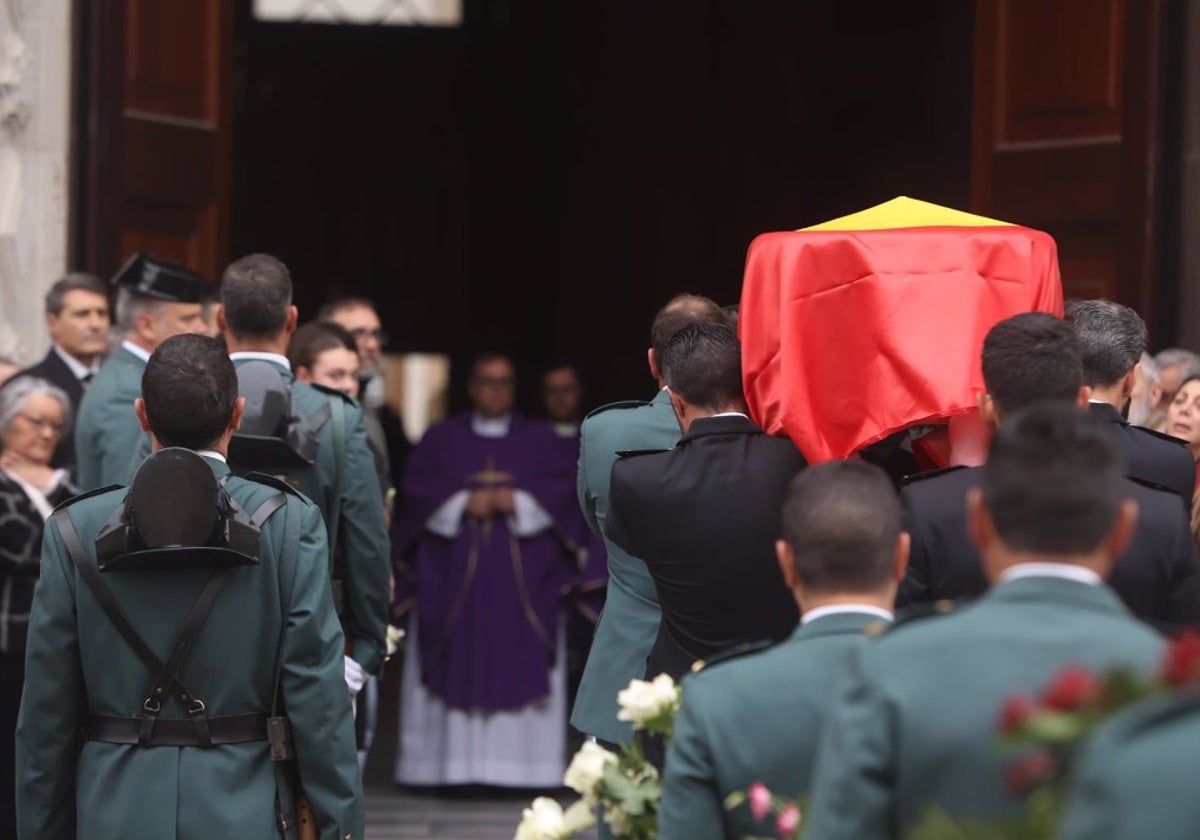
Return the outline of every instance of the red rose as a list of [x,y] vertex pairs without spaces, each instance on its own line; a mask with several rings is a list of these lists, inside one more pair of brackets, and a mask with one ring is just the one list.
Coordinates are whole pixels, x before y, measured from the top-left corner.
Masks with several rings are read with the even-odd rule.
[[1042,699],[1043,704],[1050,708],[1066,712],[1074,711],[1082,707],[1096,697],[1100,683],[1087,669],[1079,666],[1069,666],[1062,669],[1051,681],[1045,690]]
[[1200,631],[1190,628],[1181,633],[1167,648],[1160,671],[1160,677],[1163,682],[1177,688],[1200,682]]
[[1017,731],[1027,722],[1037,709],[1037,705],[1032,698],[1026,695],[1010,695],[1005,701],[1001,709],[999,719],[999,729],[1002,734],[1009,735]]
[[1021,797],[1028,793],[1033,786],[1049,778],[1055,769],[1055,760],[1048,750],[1037,750],[1011,763],[1005,772],[1005,782],[1010,793],[1015,797]]
[[779,838],[794,838],[799,827],[801,819],[801,813],[797,805],[793,804],[788,804],[782,811],[777,820],[777,830]]
[[771,810],[773,796],[769,789],[762,782],[753,782],[748,791],[748,800],[751,813],[755,821],[761,822]]

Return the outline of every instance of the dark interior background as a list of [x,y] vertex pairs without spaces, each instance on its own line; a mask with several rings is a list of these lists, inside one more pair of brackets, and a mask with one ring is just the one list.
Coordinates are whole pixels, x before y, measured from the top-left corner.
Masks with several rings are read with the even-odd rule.
[[499,349],[513,354],[523,376],[522,403],[536,411],[536,375],[551,359],[574,359],[584,372],[590,405],[653,393],[644,360],[649,323],[656,309],[676,291],[697,291],[726,304],[738,300],[745,249],[756,234],[817,223],[903,194],[964,208],[969,203],[972,5],[959,0],[862,6],[838,0],[804,2],[588,4],[547,0],[465,0],[464,26],[452,29],[264,24],[251,20],[248,0],[240,0],[237,22],[233,254],[262,250],[280,255],[293,270],[302,317],[339,294],[366,295],[378,303],[395,351],[441,351],[455,360],[455,399],[460,399],[464,365],[478,350]]

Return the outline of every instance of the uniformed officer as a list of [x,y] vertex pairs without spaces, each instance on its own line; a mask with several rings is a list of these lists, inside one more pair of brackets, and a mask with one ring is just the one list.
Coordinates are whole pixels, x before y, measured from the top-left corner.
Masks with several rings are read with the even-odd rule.
[[331,606],[324,528],[317,508],[282,483],[231,477],[224,456],[242,413],[234,368],[218,343],[205,336],[183,335],[165,340],[147,362],[136,414],[156,453],[142,464],[129,490],[107,488],[66,503],[47,522],[39,584],[30,620],[26,685],[17,728],[18,836],[22,838],[272,838],[296,836],[298,782],[322,838],[362,837],[364,815],[351,716],[342,679],[343,636]]
[[998,746],[998,722],[1005,699],[1013,694],[1037,692],[1068,664],[1101,671],[1121,665],[1146,674],[1156,667],[1165,646],[1158,634],[1135,618],[1102,581],[1132,533],[1138,505],[1124,494],[1123,456],[1102,422],[1064,401],[1042,403],[1010,417],[994,434],[980,487],[969,492],[969,526],[993,589],[976,602],[942,617],[896,623],[890,631],[852,650],[835,679],[839,687],[818,750],[805,826],[806,836],[831,840],[904,836],[931,806],[957,817],[991,819],[1011,814],[1020,803],[1005,790],[1005,770],[1012,757]]
[[1133,309],[1107,300],[1075,300],[1067,302],[1064,319],[1072,325],[1079,340],[1083,364],[1084,384],[1091,388],[1089,410],[1110,424],[1128,459],[1128,473],[1131,477],[1160,486],[1180,495],[1190,508],[1195,485],[1195,464],[1185,442],[1178,438],[1129,424],[1121,413],[1129,401],[1134,388],[1138,365],[1146,346],[1148,335],[1145,323]]
[[1073,779],[1061,839],[1066,840],[1190,840],[1200,832],[1200,804],[1196,781],[1200,776],[1200,695],[1193,691],[1152,698],[1119,714],[1091,737],[1073,770]]
[[[264,463],[250,440],[233,439],[230,462],[235,471],[251,469],[284,476],[315,502],[323,515],[337,554],[333,567],[335,599],[347,633],[346,681],[352,695],[358,694],[368,675],[378,674],[385,655],[389,597],[390,545],[384,515],[384,504],[359,406],[343,392],[294,380],[286,353],[289,338],[297,325],[298,311],[292,304],[292,280],[286,265],[270,255],[254,254],[233,262],[224,272],[217,318],[245,395],[262,384],[260,377],[274,378],[281,392],[256,392],[246,413],[255,423],[245,422],[243,431],[255,431],[258,440],[278,433],[293,449],[280,462],[268,451]],[[271,414],[274,400],[291,401],[282,411]],[[284,421],[281,429],[272,415]]]
[[117,290],[117,329],[123,338],[119,349],[103,363],[85,392],[76,419],[76,446],[78,486],[85,491],[110,484],[126,484],[130,478],[131,455],[140,444],[141,432],[132,404],[140,394],[140,380],[149,356],[162,341],[179,333],[204,333],[201,301],[205,285],[202,277],[180,266],[158,260],[146,253],[138,253],[112,278]]
[[643,561],[624,552],[603,535],[608,510],[611,469],[619,451],[672,448],[681,433],[656,359],[676,332],[688,324],[703,320],[722,321],[721,309],[709,299],[693,295],[677,295],[654,318],[648,360],[651,375],[658,382],[659,392],[651,402],[628,401],[605,406],[591,413],[582,424],[577,489],[581,507],[592,531],[603,539],[608,558],[609,577],[605,605],[595,633],[569,722],[578,730],[612,745],[632,739],[632,726],[617,720],[617,694],[633,679],[645,676],[646,659],[658,633],[660,611],[653,581]]
[[835,461],[809,468],[793,479],[783,506],[783,539],[775,545],[785,581],[803,613],[801,626],[785,641],[763,652],[761,646],[698,663],[683,683],[683,700],[667,755],[659,820],[660,840],[717,840],[774,834],[773,828],[755,822],[745,805],[730,813],[723,804],[727,796],[760,780],[776,795],[791,798],[807,793],[816,747],[833,691],[829,675],[835,672],[851,646],[862,643],[865,631],[878,634],[892,619],[891,606],[908,557],[908,536],[901,532],[899,506],[891,481],[880,467],[862,462]]

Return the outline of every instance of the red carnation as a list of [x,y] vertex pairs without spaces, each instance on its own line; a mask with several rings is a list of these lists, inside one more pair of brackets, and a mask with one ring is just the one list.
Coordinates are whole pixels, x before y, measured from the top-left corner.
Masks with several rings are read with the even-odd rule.
[[1053,679],[1045,689],[1042,699],[1043,704],[1050,708],[1066,712],[1074,711],[1084,706],[1096,696],[1100,685],[1099,681],[1085,668],[1078,666],[1069,666],[1062,669]]
[[1033,699],[1026,695],[1010,695],[1005,701],[1001,709],[999,723],[1000,732],[1005,735],[1011,735],[1025,725],[1037,709],[1037,705]]
[[1181,633],[1167,648],[1160,671],[1160,678],[1168,685],[1179,688],[1200,682],[1200,631],[1190,628]]
[[1028,793],[1033,786],[1049,778],[1055,769],[1055,760],[1048,750],[1043,749],[1029,754],[1011,763],[1005,772],[1005,782],[1010,793],[1015,797],[1021,797]]

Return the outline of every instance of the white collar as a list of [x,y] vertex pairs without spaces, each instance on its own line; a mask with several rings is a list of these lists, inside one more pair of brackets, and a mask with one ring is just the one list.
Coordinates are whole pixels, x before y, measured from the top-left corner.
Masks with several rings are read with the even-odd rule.
[[838,604],[814,608],[803,614],[801,618],[801,624],[805,625],[818,619],[831,615],[853,613],[868,614],[887,621],[892,621],[894,617],[892,612],[873,605],[861,604]]
[[96,373],[99,367],[98,362],[94,362],[92,366],[88,367],[82,364],[79,360],[68,353],[55,343],[52,349],[57,355],[68,367],[73,375],[78,379],[82,380],[87,376]]
[[[710,415],[707,417],[713,418],[735,416],[749,419],[748,415],[741,412],[729,411]],[[706,419],[704,418],[695,418],[698,419]]]
[[579,424],[571,422],[551,422],[550,425],[555,434],[566,439],[570,439],[578,436],[579,432]]
[[247,360],[254,360],[272,362],[282,366],[290,372],[291,368],[290,360],[286,356],[275,353],[260,351],[240,351],[229,354],[232,361]]
[[485,418],[473,413],[471,417],[472,432],[481,437],[492,438],[502,438],[508,435],[513,415],[509,414],[499,418]]
[[217,460],[223,463],[227,463],[226,457],[217,451],[209,450],[195,450],[195,454],[204,457]]
[[1103,579],[1094,571],[1074,564],[1049,562],[1025,562],[1010,567],[1001,574],[997,583],[1002,584],[1018,579],[1030,577],[1047,577],[1071,580],[1084,584],[1096,586],[1103,584]]
[[122,341],[121,346],[126,350],[145,362],[148,362],[151,354],[150,352],[138,345],[127,339]]

